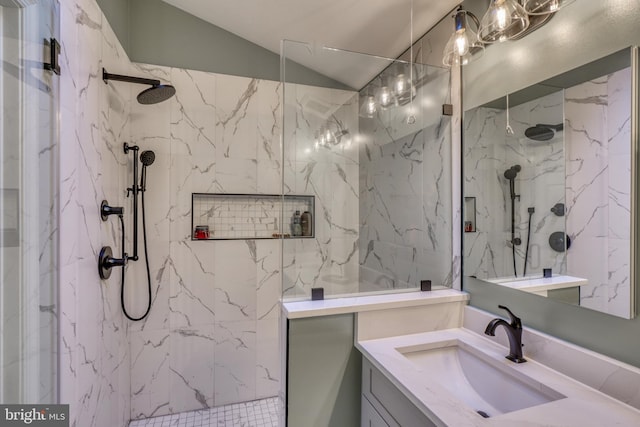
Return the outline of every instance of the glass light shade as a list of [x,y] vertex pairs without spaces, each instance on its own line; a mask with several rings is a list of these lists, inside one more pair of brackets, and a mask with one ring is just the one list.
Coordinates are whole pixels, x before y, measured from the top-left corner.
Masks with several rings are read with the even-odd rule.
[[363,97],[363,101],[360,110],[360,116],[367,118],[373,118],[377,111],[377,105],[374,97],[370,95]]
[[402,73],[400,73],[395,77],[393,87],[393,92],[396,97],[403,97],[406,93],[410,91],[411,81],[410,83],[409,77]]
[[378,89],[376,96],[376,100],[378,104],[381,108],[385,109],[395,104],[395,98],[391,90],[388,86],[383,86]]
[[523,6],[526,12],[531,15],[544,15],[554,13],[560,9],[574,2],[576,0],[525,0]]
[[484,45],[478,39],[478,37],[474,31],[467,27],[466,22],[466,12],[461,9],[455,17],[455,31],[450,37],[445,47],[443,54],[443,64],[448,67],[461,65],[465,65],[473,60],[480,58],[484,53]]
[[483,17],[480,23],[480,27],[478,32],[480,41],[487,43],[502,42],[516,37],[528,29],[529,23],[528,15],[524,8],[515,0],[492,0],[489,8]]
[[[398,105],[404,105],[412,100],[415,96],[416,90],[415,86],[415,82],[411,81],[410,75],[400,72],[393,80],[393,93],[395,100]],[[413,73],[414,77],[416,73]]]

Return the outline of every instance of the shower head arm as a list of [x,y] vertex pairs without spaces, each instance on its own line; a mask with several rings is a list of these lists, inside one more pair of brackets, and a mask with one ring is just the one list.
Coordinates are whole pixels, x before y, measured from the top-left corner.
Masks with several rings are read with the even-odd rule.
[[103,67],[103,80],[106,84],[110,80],[139,84],[154,86],[158,86],[161,84],[160,80],[143,78],[123,75],[108,73]]

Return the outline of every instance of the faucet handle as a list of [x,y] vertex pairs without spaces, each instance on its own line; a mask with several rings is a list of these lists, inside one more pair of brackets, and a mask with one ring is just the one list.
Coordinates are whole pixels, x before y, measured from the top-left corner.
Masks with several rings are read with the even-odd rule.
[[501,305],[497,306],[501,309],[506,310],[509,315],[511,323],[511,326],[517,329],[522,329],[522,326],[521,319],[512,313],[510,309],[508,307]]

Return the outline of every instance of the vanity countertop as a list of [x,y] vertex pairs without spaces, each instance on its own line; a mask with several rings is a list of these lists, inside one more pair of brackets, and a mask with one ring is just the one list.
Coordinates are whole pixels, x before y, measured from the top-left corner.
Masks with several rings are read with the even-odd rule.
[[[364,341],[359,341],[356,346],[370,362],[379,370],[417,407],[438,425],[459,427],[468,426],[492,426],[503,427],[524,426],[569,427],[636,426],[640,426],[640,411],[609,396],[545,366],[529,358],[527,363],[515,364],[505,358],[505,348],[490,340],[467,329],[458,328],[452,329]],[[436,383],[429,383],[429,368],[413,364],[396,349],[435,343],[449,340],[458,340],[477,348],[500,364],[504,364],[526,376],[536,380],[566,397],[548,403],[494,416],[490,418],[483,418],[472,409],[461,404],[460,400]]]

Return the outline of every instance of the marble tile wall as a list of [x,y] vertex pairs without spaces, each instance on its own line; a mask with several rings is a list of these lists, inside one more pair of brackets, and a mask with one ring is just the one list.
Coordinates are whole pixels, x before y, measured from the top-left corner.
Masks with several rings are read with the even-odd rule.
[[[510,241],[510,207],[508,182],[502,173],[514,164],[523,166],[516,180],[516,192],[520,197],[516,204],[516,235],[524,240],[516,252],[517,275],[522,276],[527,229],[528,207],[534,206],[530,255],[527,274],[540,274],[541,268],[550,267],[555,271],[589,279],[589,283],[581,288],[580,305],[626,318],[630,312],[630,167],[630,70],[626,69],[612,74],[512,108],[510,121],[516,136],[510,137],[505,135],[506,111],[481,107],[467,113],[465,119],[465,196],[476,196],[477,216],[477,233],[465,233],[466,273],[481,278],[513,276]],[[537,123],[558,124],[564,122],[566,129],[547,142],[536,142],[524,137],[524,129]],[[551,250],[547,240],[551,232],[562,231],[564,227],[572,242],[571,248],[564,255]],[[558,217],[549,211],[557,203],[566,203],[566,217]]]
[[563,122],[563,104],[562,91],[510,108],[510,124],[514,132],[513,137],[506,133],[506,111],[481,107],[465,113],[464,182],[464,197],[476,197],[476,232],[464,232],[465,274],[483,278],[505,277],[514,275],[511,239],[511,206],[509,182],[504,175],[505,171],[516,164],[522,167],[515,180],[515,192],[518,196],[515,207],[515,236],[521,238],[522,244],[516,247],[516,266],[518,278],[523,275],[529,217],[528,208],[533,207],[529,255],[526,275],[541,274],[542,268],[552,268],[554,272],[566,273],[566,259],[564,254],[553,251],[547,242],[550,234],[556,231],[564,231],[564,217],[555,216],[550,210],[556,203],[564,203],[564,147],[562,133],[558,133],[549,141],[537,142],[525,137],[525,130],[538,123],[559,124]]
[[[154,303],[148,319],[131,325],[131,416],[136,419],[276,396],[279,387],[278,304],[280,296],[280,241],[274,240],[191,241],[191,194],[195,192],[279,194],[281,188],[280,163],[281,96],[279,83],[210,73],[134,63],[134,73],[171,82],[177,89],[177,95],[167,102],[151,106],[131,105],[131,141],[143,150],[154,150],[157,159],[148,169],[146,194],[149,254]],[[133,312],[142,312],[147,301],[145,268],[135,268],[127,302]]]
[[581,288],[580,305],[599,311],[628,318],[630,314],[630,243],[631,126],[631,104],[630,100],[631,70],[625,69],[607,76],[569,88],[565,92],[566,156],[567,177],[566,186],[568,215],[567,220],[567,233],[572,237],[572,247],[568,252],[568,270],[571,274],[587,278],[589,283]]
[[[282,187],[280,137],[282,126],[281,83],[142,64],[130,63],[94,0],[62,1],[63,53],[61,155],[61,232],[66,236],[61,248],[62,402],[70,402],[73,426],[124,426],[129,418],[141,418],[273,396],[279,391],[278,302],[281,295],[281,242],[277,240],[248,241],[191,242],[191,192],[279,194]],[[313,277],[322,265],[322,280],[335,280],[337,274],[357,278],[357,155],[345,147],[310,155],[306,152],[315,124],[311,121],[304,137],[301,128],[287,158],[287,192],[316,195],[316,238],[305,245],[291,239],[290,277]],[[132,203],[123,190],[131,185],[131,156],[122,152],[123,141],[156,152],[155,162],[149,167],[145,197],[152,297],[152,309],[145,321],[133,323],[124,320],[119,303],[120,279],[116,271],[108,281],[99,281],[95,260],[102,245],[111,245],[119,255],[119,224],[114,220],[101,222],[97,210],[102,198],[131,212]],[[141,88],[118,82],[103,83],[100,76],[103,65],[109,72],[158,78],[176,85],[177,93],[170,101],[150,106],[139,105],[134,98]],[[300,98],[323,97],[338,106],[332,117],[353,132],[357,132],[357,96],[353,93],[297,86]],[[144,312],[147,302],[143,247],[140,241],[140,260],[127,266],[125,301],[128,310],[134,317]],[[126,215],[126,229],[131,231],[132,219]],[[344,209],[346,200],[351,200],[351,209]],[[126,250],[131,253],[130,231]]]
[[[358,195],[358,94],[354,92],[291,84],[287,84],[285,89],[284,112],[284,190],[286,194],[315,195],[315,231],[313,239],[293,239],[283,241],[283,294],[285,298],[300,297],[310,297],[312,287],[324,287],[326,296],[348,294],[358,291],[358,220],[359,214]],[[340,130],[345,132],[340,141],[321,145],[316,143],[320,129],[327,126],[334,131]],[[283,218],[284,225],[290,222],[290,218]]]
[[129,325],[121,314],[119,277],[116,272],[107,282],[99,279],[96,260],[103,244],[112,246],[116,255],[120,253],[119,226],[115,218],[103,223],[99,215],[100,200],[107,199],[113,205],[125,205],[124,172],[126,161],[121,144],[129,138],[131,94],[129,85],[105,84],[100,77],[103,64],[110,72],[126,74],[131,70],[129,60],[94,0],[60,0],[61,13],[60,142],[60,272],[60,402],[70,404],[70,426],[123,426],[128,423],[130,411],[129,384]]
[[[361,117],[361,142],[359,146],[360,172],[360,225],[359,259],[362,290],[382,290],[420,286],[420,280],[431,280],[434,286],[452,286],[457,277],[457,264],[453,263],[453,245],[452,154],[452,118],[442,115],[442,105],[450,101],[450,71],[437,68],[417,65],[418,76],[428,75],[427,83],[419,87],[415,101],[402,107],[379,111],[374,118]],[[415,123],[407,124],[406,117],[415,115]]]

